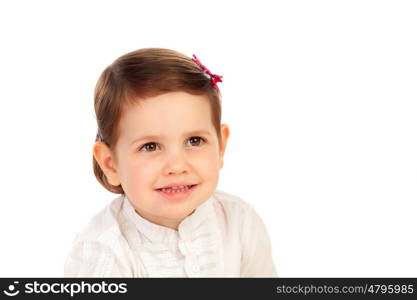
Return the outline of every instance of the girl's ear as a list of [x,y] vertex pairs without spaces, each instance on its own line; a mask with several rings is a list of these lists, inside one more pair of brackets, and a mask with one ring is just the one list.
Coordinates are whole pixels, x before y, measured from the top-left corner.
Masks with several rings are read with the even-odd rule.
[[224,156],[228,140],[230,134],[230,130],[228,126],[229,125],[223,124],[221,126],[221,138],[220,157],[220,168],[222,168],[224,164]]
[[96,160],[103,172],[107,178],[108,182],[112,185],[117,186],[121,184],[120,180],[117,173],[117,169],[116,162],[113,156],[111,151],[107,145],[100,141],[94,143],[93,150],[93,154]]

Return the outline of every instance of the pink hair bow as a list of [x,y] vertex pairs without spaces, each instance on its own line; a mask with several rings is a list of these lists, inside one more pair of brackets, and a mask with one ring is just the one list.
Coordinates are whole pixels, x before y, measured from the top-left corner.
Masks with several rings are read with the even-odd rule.
[[217,75],[210,72],[200,61],[196,56],[197,55],[193,54],[193,58],[192,60],[196,62],[205,72],[206,73],[212,78],[212,86],[216,88],[218,88],[217,86],[217,82],[222,82],[222,79],[220,79],[224,76]]

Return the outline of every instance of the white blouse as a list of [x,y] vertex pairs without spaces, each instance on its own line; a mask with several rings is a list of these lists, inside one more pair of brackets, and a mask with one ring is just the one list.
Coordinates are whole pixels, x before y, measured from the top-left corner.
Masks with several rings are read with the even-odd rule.
[[261,219],[250,204],[233,195],[217,190],[212,196],[179,224],[178,231],[173,229],[152,223],[137,214],[126,196],[122,195],[115,199],[93,218],[87,226],[75,238],[73,248],[65,261],[64,277],[277,277],[272,257],[269,236]]

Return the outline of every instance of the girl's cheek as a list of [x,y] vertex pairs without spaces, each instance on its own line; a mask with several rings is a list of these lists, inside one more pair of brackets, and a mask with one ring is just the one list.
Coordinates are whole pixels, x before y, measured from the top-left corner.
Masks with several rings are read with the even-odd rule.
[[207,174],[211,174],[218,171],[220,166],[219,160],[219,156],[217,155],[216,155],[215,151],[211,151],[206,153],[197,159],[195,160],[195,164],[198,165],[198,169],[203,172]]
[[154,180],[157,172],[158,167],[157,165],[157,161],[151,162],[153,161],[147,161],[141,160],[143,161],[135,161],[130,164],[128,173],[130,178],[129,179],[130,184],[134,184],[136,186],[142,186],[147,184],[153,180]]

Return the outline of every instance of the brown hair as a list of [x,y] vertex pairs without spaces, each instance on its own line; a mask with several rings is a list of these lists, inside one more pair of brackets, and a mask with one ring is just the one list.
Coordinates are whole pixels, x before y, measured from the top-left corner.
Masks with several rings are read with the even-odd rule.
[[[98,130],[96,141],[100,140],[105,143],[113,152],[119,136],[118,127],[123,109],[128,106],[149,97],[154,97],[167,92],[182,91],[195,95],[207,95],[210,104],[212,121],[215,128],[220,144],[221,140],[220,126],[221,122],[221,94],[218,88],[212,86],[212,77],[206,73],[195,61],[183,54],[170,49],[160,48],[143,48],[123,55],[117,59],[103,71],[99,78],[94,91],[94,106],[97,120]],[[95,176],[101,185],[111,192],[119,194],[125,194],[121,185],[115,186],[109,183],[106,177],[93,155],[93,168]]]

